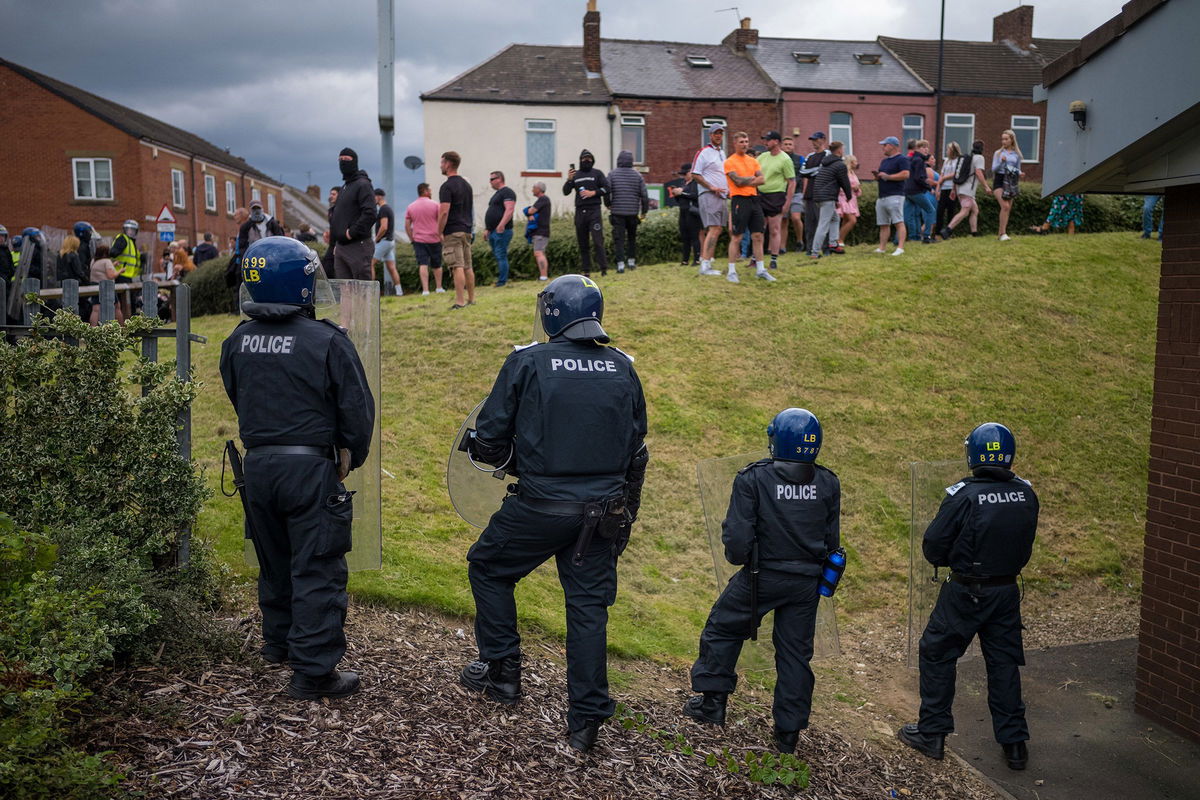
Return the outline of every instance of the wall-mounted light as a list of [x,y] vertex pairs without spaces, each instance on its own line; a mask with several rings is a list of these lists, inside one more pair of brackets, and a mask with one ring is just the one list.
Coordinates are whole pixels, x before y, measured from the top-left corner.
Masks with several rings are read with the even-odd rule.
[[1080,130],[1086,130],[1087,110],[1087,106],[1085,102],[1081,100],[1074,100],[1069,105],[1069,110],[1075,122]]

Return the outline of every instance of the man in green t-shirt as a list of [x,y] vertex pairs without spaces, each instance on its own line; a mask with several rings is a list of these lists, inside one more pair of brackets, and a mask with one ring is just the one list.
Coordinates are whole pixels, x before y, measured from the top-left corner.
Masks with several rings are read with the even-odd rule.
[[769,237],[770,269],[777,269],[777,258],[783,243],[783,227],[784,215],[790,207],[796,184],[796,175],[793,160],[781,147],[781,134],[777,131],[769,131],[761,137],[769,150],[757,156],[764,179],[763,184],[758,187],[762,209],[767,223]]

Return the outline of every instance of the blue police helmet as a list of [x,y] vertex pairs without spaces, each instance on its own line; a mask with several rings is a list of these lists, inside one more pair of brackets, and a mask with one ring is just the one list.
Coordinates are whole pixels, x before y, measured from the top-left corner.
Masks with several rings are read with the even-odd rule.
[[82,238],[85,233],[90,233],[93,229],[92,225],[85,221],[77,221],[73,227],[73,232],[76,237]]
[[562,336],[573,341],[594,340],[603,343],[609,342],[609,337],[601,326],[604,304],[602,292],[598,286],[591,278],[576,274],[567,274],[559,277],[550,282],[544,290],[538,294],[537,312],[543,328],[549,337]]
[[23,243],[24,239],[22,235],[18,234],[12,237],[10,242],[12,250],[19,252],[22,248]]
[[22,232],[23,237],[36,237],[41,236],[41,230],[35,227],[26,227]]
[[822,444],[822,428],[816,416],[806,409],[792,407],[779,412],[768,426],[767,431],[770,453],[773,459],[808,463],[815,462]]
[[984,466],[995,466],[1010,469],[1015,455],[1015,438],[1008,428],[999,423],[987,422],[976,427],[964,440],[964,449],[969,468],[973,469]]
[[317,272],[321,269],[317,253],[296,239],[283,236],[270,236],[257,240],[248,247],[241,261],[243,279],[253,300],[259,303],[276,303],[306,306],[314,304],[314,292]]

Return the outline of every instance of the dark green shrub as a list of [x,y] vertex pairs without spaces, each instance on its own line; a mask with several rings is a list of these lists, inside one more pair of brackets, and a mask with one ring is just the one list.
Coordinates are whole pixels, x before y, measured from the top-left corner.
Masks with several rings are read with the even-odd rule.
[[201,316],[211,314],[226,314],[234,312],[232,290],[225,285],[225,273],[229,260],[229,256],[220,256],[203,263],[184,277],[183,282],[191,288],[191,312],[193,316]]

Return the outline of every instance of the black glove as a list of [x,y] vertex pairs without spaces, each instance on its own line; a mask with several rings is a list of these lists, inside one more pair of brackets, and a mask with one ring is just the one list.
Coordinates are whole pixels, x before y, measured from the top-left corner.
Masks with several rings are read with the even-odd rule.
[[510,467],[516,466],[511,463],[514,449],[514,444],[511,440],[507,441],[494,442],[479,438],[475,430],[470,430],[463,443],[468,454],[475,461],[512,471]]

